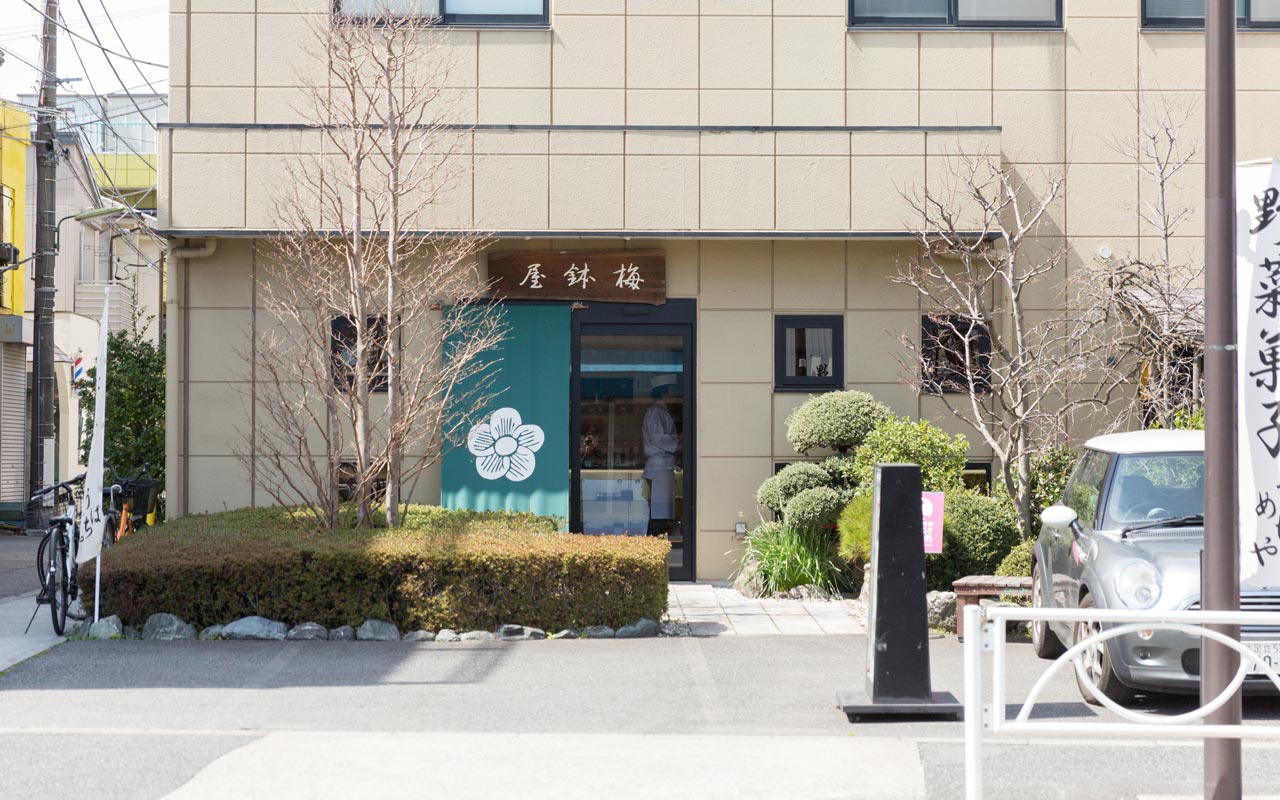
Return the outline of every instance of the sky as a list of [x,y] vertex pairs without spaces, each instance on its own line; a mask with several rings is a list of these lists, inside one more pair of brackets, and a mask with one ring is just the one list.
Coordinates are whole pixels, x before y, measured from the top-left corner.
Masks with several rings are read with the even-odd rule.
[[[62,84],[59,90],[83,94],[108,93],[124,89],[141,93],[151,93],[148,81],[160,92],[168,92],[167,69],[133,63],[124,57],[104,55],[95,42],[94,31],[104,47],[117,53],[164,65],[168,63],[168,3],[163,0],[60,0],[61,14],[68,28],[83,39],[59,30],[57,74],[61,77],[80,80]],[[39,38],[44,0],[0,0],[0,46],[4,60],[0,67],[0,99],[15,100],[19,94],[36,93],[38,70],[21,62],[39,63]]]

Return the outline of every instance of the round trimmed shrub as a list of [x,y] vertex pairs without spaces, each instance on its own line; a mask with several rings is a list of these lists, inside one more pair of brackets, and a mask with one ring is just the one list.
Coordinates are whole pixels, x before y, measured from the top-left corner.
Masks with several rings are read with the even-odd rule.
[[963,485],[963,474],[968,452],[968,442],[963,435],[949,436],[935,425],[923,420],[915,421],[905,418],[889,418],[878,425],[868,435],[854,457],[854,474],[860,493],[869,494],[873,491],[875,465],[879,463],[914,463],[921,467],[922,486],[925,491],[957,492]]
[[869,394],[856,391],[837,391],[814,396],[796,409],[787,419],[787,439],[800,454],[816,448],[827,448],[843,454],[858,448],[877,424],[891,417],[889,409]]
[[787,502],[783,511],[783,519],[786,525],[797,530],[818,530],[834,528],[845,505],[845,496],[840,492],[827,486],[820,486],[803,490]]
[[833,482],[830,474],[816,463],[808,462],[796,462],[787,465],[776,474],[783,505],[802,492],[809,489],[821,487],[832,487]]
[[1021,540],[1019,520],[1011,502],[1004,496],[988,496],[969,491],[961,491],[946,495],[943,550],[941,554],[928,558],[926,576],[929,589],[949,591],[955,579],[970,575],[991,575],[1004,558]]
[[1003,577],[1030,577],[1032,572],[1032,560],[1035,541],[1029,539],[1018,543],[1004,558],[996,569],[994,574]]
[[835,485],[850,489],[857,488],[857,478],[855,469],[856,463],[854,456],[848,455],[836,454],[827,457],[819,464],[831,477]]
[[763,482],[758,489],[756,497],[758,505],[776,516],[780,516],[784,503],[781,492],[781,486],[778,476],[774,475]]

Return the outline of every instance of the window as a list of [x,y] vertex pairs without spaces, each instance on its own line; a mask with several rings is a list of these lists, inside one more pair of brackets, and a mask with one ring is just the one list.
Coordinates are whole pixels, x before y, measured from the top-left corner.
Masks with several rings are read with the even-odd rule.
[[775,318],[775,391],[804,391],[842,389],[844,381],[843,318],[838,315],[784,315]]
[[1204,453],[1162,453],[1118,456],[1115,471],[1106,503],[1106,521],[1108,526],[1137,523],[1148,520],[1204,514]]
[[1062,27],[1062,0],[851,0],[850,24],[856,26],[917,27],[929,26],[1018,27]]
[[965,465],[962,475],[962,479],[966,489],[987,494],[991,492],[993,477],[993,466],[991,462],[969,461]]
[[[351,317],[343,316],[332,319],[331,353],[335,384],[342,388],[350,389],[354,385],[356,356],[355,352],[357,333],[355,322]],[[367,328],[372,340],[366,356],[371,391],[382,392],[387,391],[387,354],[385,346],[386,334],[386,316],[370,316],[367,322]]]
[[990,393],[990,336],[982,324],[962,316],[934,314],[922,316],[921,360],[923,365],[921,377],[924,390],[933,394],[952,393]]
[[1064,491],[1063,503],[1076,511],[1081,523],[1090,529],[1095,525],[1102,485],[1107,473],[1111,457],[1101,452],[1091,450],[1086,452],[1074,471]]
[[[1203,28],[1205,23],[1205,0],[1143,0],[1143,27],[1174,28]],[[1241,27],[1280,27],[1280,0],[1237,0],[1237,24]]]
[[549,0],[336,0],[339,11],[353,17],[378,18],[389,12],[395,15],[433,18],[446,25],[477,26],[495,25],[499,26],[518,25],[545,26],[549,24]]

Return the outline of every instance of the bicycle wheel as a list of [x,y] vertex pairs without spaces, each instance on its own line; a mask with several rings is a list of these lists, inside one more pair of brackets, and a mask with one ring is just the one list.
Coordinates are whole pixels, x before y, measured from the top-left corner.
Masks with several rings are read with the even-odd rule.
[[53,628],[56,635],[63,635],[65,630],[69,599],[68,595],[69,585],[68,557],[65,528],[60,527],[51,532],[50,563],[47,591],[49,597]]
[[36,562],[37,580],[42,592],[44,592],[47,584],[50,565],[48,550],[50,539],[50,535],[47,531],[42,538],[38,548]]

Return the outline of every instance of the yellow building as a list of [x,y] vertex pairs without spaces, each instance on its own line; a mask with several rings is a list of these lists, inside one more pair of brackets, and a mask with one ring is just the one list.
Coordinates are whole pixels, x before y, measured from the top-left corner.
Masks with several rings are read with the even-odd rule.
[[[30,343],[30,330],[24,323],[24,267],[19,266],[6,269],[0,287],[0,508],[21,510],[26,491],[25,483],[26,405],[26,350]],[[19,252],[18,260],[28,257],[24,234],[27,184],[27,163],[31,125],[30,115],[15,106],[0,100],[0,242],[14,245]]]

